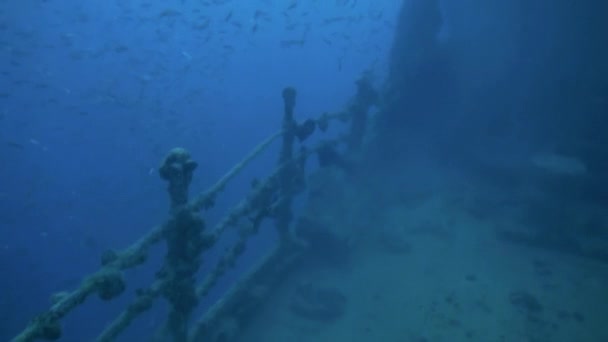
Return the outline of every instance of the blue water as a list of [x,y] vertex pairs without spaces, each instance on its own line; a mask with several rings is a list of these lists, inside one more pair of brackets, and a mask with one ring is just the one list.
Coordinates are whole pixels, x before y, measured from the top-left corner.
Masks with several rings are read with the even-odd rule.
[[[279,129],[282,112],[281,89],[293,85],[297,90],[297,118],[306,118],[341,109],[354,91],[354,81],[364,70],[373,70],[379,80],[384,76],[399,1],[308,1],[75,1],[6,0],[0,3],[0,270],[0,341],[14,336],[35,315],[47,307],[51,293],[76,288],[82,276],[95,270],[104,249],[125,247],[168,216],[168,197],[156,169],[171,147],[184,146],[200,164],[191,188],[200,192],[214,182],[257,143]],[[123,298],[106,304],[95,299],[68,317],[65,323],[65,341],[90,340],[129,298]],[[252,177],[265,175],[276,162],[276,146],[227,188],[207,217],[212,223],[245,194]],[[129,272],[129,290],[152,278],[154,266]],[[161,321],[157,313],[150,313],[130,336],[135,336]],[[155,249],[150,264],[160,264],[163,247]]]
[[[125,248],[171,216],[167,184],[158,176],[162,160],[173,147],[185,147],[198,164],[190,189],[191,196],[205,191],[263,140],[280,130],[284,112],[282,93],[286,86],[297,90],[295,113],[297,124],[326,113],[346,112],[355,118],[365,101],[375,102],[361,127],[332,122],[329,130],[295,146],[309,148],[324,138],[347,137],[349,144],[361,137],[363,146],[324,150],[326,159],[309,158],[306,171],[307,191],[294,199],[291,230],[298,243],[276,255],[298,255],[276,288],[258,282],[236,302],[230,315],[204,332],[226,336],[236,332],[244,341],[411,341],[606,342],[608,334],[603,318],[608,310],[608,198],[606,133],[608,105],[607,5],[601,1],[538,0],[208,0],[126,1],[4,0],[0,2],[0,268],[0,341],[8,341],[51,305],[52,294],[77,288],[85,276],[98,270],[103,252]],[[104,303],[95,294],[61,321],[63,342],[91,341],[151,282],[167,275],[158,274],[166,253],[164,242],[152,247],[146,264],[124,272],[127,289],[120,297]],[[281,144],[276,141],[223,190],[212,209],[201,213],[208,232],[277,165]],[[247,245],[247,250],[201,302],[192,318],[198,318],[278,243],[274,220],[269,219]],[[147,341],[165,324],[169,305],[162,297],[118,338],[122,341]],[[239,236],[230,228],[212,248],[204,253],[197,280],[203,280]],[[266,305],[253,312],[250,304],[261,297]],[[283,208],[278,204],[271,213],[282,219]],[[371,87],[362,93],[357,80]],[[282,186],[294,179],[279,178]],[[362,127],[363,137],[352,134]]]

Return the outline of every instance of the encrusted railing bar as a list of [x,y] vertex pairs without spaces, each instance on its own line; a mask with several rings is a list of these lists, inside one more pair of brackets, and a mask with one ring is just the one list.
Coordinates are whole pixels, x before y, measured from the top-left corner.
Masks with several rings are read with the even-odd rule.
[[[283,279],[285,273],[301,253],[301,249],[288,243],[278,245],[264,257],[246,274],[237,281],[224,296],[209,309],[192,327],[189,342],[212,341],[222,340],[231,341],[239,333],[241,328],[240,323],[252,314],[253,310],[263,303],[272,292],[272,288]],[[236,320],[229,318],[237,316]]]
[[[230,337],[240,329],[239,324],[246,320],[242,315],[247,315],[264,301],[274,283],[280,281],[290,265],[297,261],[301,253],[301,246],[290,240],[280,240],[279,245],[253,268],[247,275],[243,277],[217,302],[199,320],[194,326],[190,335],[189,342],[196,342],[216,339],[220,333]],[[213,234],[219,237],[228,227],[236,225],[241,217],[249,216],[255,207],[251,205],[263,191],[259,189],[275,189],[269,195],[275,194],[278,189],[277,177],[285,167],[311,155],[326,147],[333,147],[346,141],[344,139],[320,141],[314,147],[300,151],[293,159],[277,168],[265,181],[258,186],[257,191],[234,208],[215,228]],[[207,277],[197,286],[197,297],[204,297],[217,281],[234,262],[234,256],[241,253],[247,237],[256,233],[262,220],[268,216],[263,211],[253,220],[251,229],[245,229],[236,244],[221,257],[220,261]],[[231,321],[234,326],[223,328],[220,323],[225,319]],[[235,312],[240,312],[238,320],[229,320]],[[280,202],[281,198],[273,200],[273,204]],[[264,210],[258,206],[257,210]]]
[[312,147],[298,152],[294,158],[276,168],[271,175],[257,185],[251,194],[240,202],[216,225],[212,231],[213,241],[217,240],[224,232],[228,228],[238,223],[239,219],[246,216],[258,207],[255,203],[260,201],[265,197],[272,196],[278,189],[277,178],[288,166],[297,162],[302,158],[307,158],[322,149],[329,146],[335,146],[344,141],[342,139],[336,139],[332,140],[326,140],[318,143]]
[[196,292],[198,298],[206,296],[210,290],[221,276],[223,276],[228,269],[234,266],[239,256],[245,251],[247,242],[248,239],[259,231],[261,225],[264,219],[270,214],[266,208],[260,208],[257,214],[250,218],[251,222],[246,222],[241,225],[239,232],[239,237],[232,247],[224,253],[216,264],[214,268],[205,278],[201,284],[197,287]]
[[153,303],[162,293],[166,282],[157,279],[149,288],[138,290],[137,298],[110,323],[97,338],[95,342],[110,342],[115,340],[121,332],[125,330],[132,322],[133,320],[146,311],[150,309]]
[[94,273],[84,278],[80,287],[70,292],[62,293],[55,295],[56,302],[52,305],[50,309],[33,319],[25,329],[20,334],[13,338],[12,342],[20,342],[33,341],[37,339],[54,339],[53,337],[60,335],[60,330],[59,321],[75,308],[86,300],[90,295],[103,290],[104,286],[113,286],[112,281],[115,281],[120,275],[120,271],[137,266],[144,262],[147,256],[148,248],[162,240],[164,233],[165,225],[161,225],[156,227],[145,236],[123,251],[118,253],[108,252],[104,255],[104,266]]
[[275,140],[282,135],[284,131],[281,130],[273,134],[258,145],[242,160],[238,163],[209,189],[201,194],[194,198],[190,205],[190,208],[195,211],[199,211],[212,205],[218,193],[223,190],[228,182],[238,175],[239,172],[243,169],[254,159],[268,147]]

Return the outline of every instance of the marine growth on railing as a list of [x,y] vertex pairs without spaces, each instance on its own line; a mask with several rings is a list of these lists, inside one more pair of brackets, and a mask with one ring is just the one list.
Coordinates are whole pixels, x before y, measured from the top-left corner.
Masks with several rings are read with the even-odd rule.
[[[290,236],[290,226],[293,221],[292,201],[305,187],[305,163],[309,156],[317,154],[321,166],[339,162],[342,158],[336,148],[344,142],[350,150],[358,150],[366,129],[366,116],[370,107],[376,103],[378,95],[365,76],[357,82],[358,92],[344,112],[333,114],[326,113],[317,118],[298,123],[295,118],[296,90],[288,87],[283,90],[284,111],[282,129],[255,147],[252,152],[230,170],[214,185],[189,201],[189,186],[198,164],[191,157],[188,151],[182,148],[176,148],[170,151],[159,169],[160,177],[167,182],[171,206],[169,219],[123,251],[107,251],[102,255],[101,269],[85,277],[77,289],[52,295],[53,304],[48,310],[34,318],[12,342],[25,342],[39,340],[57,340],[62,336],[61,320],[90,296],[96,295],[106,302],[123,293],[126,287],[122,272],[145,263],[151,246],[164,240],[167,245],[165,259],[152,284],[147,287],[136,290],[136,297],[95,339],[100,342],[112,341],[140,315],[152,307],[156,299],[162,296],[170,303],[170,309],[166,322],[156,334],[156,338],[180,342],[225,340],[238,334],[240,328],[270,293],[272,288],[298,257],[302,247]],[[279,245],[253,269],[239,280],[230,291],[191,326],[193,312],[202,297],[206,296],[223,274],[234,265],[245,250],[248,238],[257,233],[265,219],[272,219],[279,234]],[[282,143],[277,168],[265,179],[254,183],[250,192],[211,229],[207,228],[200,211],[212,208],[217,196],[234,177],[280,136]],[[198,285],[196,278],[205,251],[212,247],[229,227],[236,227],[239,233],[237,239]],[[302,143],[318,129],[326,132],[330,120],[352,121],[350,130],[345,136],[332,140],[324,140],[310,148]],[[223,324],[214,324],[229,319],[235,323],[228,329]],[[294,151],[295,142],[299,142],[300,150]]]

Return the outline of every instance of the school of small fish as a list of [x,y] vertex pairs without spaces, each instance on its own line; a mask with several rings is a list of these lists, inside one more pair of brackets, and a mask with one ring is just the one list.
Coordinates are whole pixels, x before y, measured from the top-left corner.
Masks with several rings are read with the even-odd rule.
[[[222,83],[223,73],[234,57],[245,55],[250,51],[266,45],[282,49],[296,49],[311,46],[333,52],[335,67],[339,72],[350,56],[375,51],[379,54],[387,51],[383,38],[392,33],[399,1],[345,0],[255,0],[249,1],[225,0],[179,0],[155,2],[149,0],[131,1],[114,0],[95,3],[83,1],[67,6],[58,0],[25,0],[20,2],[8,1],[0,5],[0,51],[3,61],[0,65],[0,102],[24,103],[19,110],[35,112],[37,108],[57,107],[57,112],[83,117],[88,116],[91,107],[107,104],[130,106],[146,98],[151,112],[153,107],[162,107],[163,112],[170,112],[171,104],[200,96],[200,87],[184,88],[179,98],[157,100],[160,94],[166,94],[178,84],[188,84],[183,80],[197,77]],[[66,84],[57,81],[58,71],[45,65],[45,58],[66,60],[70,66],[100,70],[109,63],[128,66],[131,74],[104,80],[92,85],[82,83]],[[124,77],[131,77],[131,83],[136,83],[137,99],[127,99],[121,96],[120,85],[125,84]],[[5,149],[20,150],[35,143],[4,137],[0,134]],[[7,117],[17,115],[13,109],[3,105],[0,109],[0,123]],[[35,13],[44,13],[43,22],[26,21],[42,17]],[[28,94],[32,98],[22,99],[23,94]]]

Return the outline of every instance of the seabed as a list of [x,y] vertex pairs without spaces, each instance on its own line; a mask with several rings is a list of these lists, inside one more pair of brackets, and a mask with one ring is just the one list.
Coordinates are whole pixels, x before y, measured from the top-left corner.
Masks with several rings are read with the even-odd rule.
[[[504,239],[499,232],[505,229],[517,231],[520,223],[508,215],[485,216],[479,214],[479,202],[487,192],[472,188],[469,193],[445,191],[430,191],[412,194],[373,213],[356,209],[378,207],[379,189],[371,191],[367,183],[359,188],[351,182],[348,189],[337,195],[332,190],[307,210],[324,224],[346,237],[352,249],[347,260],[340,260],[333,265],[312,262],[297,269],[282,283],[244,331],[239,341],[410,341],[414,342],[465,341],[608,341],[608,331],[605,327],[605,313],[608,309],[608,264],[599,260],[525,245]],[[319,308],[318,317],[297,312],[298,300],[303,287],[338,291],[344,298],[343,311],[329,318]],[[370,214],[381,220],[372,224],[363,223]],[[357,208],[353,208],[353,197],[349,194],[357,194]]]

